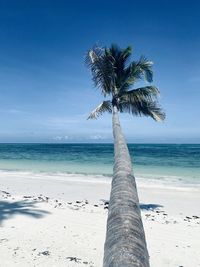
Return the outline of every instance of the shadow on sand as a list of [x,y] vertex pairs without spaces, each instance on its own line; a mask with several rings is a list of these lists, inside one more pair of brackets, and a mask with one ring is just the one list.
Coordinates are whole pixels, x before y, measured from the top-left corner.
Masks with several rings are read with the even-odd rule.
[[156,204],[140,204],[140,209],[143,210],[147,210],[145,211],[151,210],[155,210],[155,209],[163,207],[162,205]]
[[[163,206],[158,204],[148,204],[140,203],[139,205],[141,210],[145,210],[147,211],[150,210],[148,211],[153,210],[160,208],[164,207]],[[104,199],[99,199],[104,202],[104,205],[109,205],[109,201]]]
[[0,201],[0,225],[2,225],[3,221],[4,221],[11,218],[16,215],[25,215],[38,219],[43,217],[48,214],[50,213],[48,212],[43,210],[37,209],[36,205],[37,203],[38,202],[30,201],[23,200],[21,201],[10,202],[8,201]]

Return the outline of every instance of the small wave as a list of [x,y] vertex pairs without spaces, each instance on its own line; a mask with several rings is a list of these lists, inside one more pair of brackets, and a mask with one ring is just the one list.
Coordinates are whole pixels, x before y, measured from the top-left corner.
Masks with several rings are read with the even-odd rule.
[[4,178],[8,177],[13,178],[32,179],[51,180],[67,181],[80,182],[107,183],[111,181],[111,178],[108,176],[98,174],[96,175],[87,174],[83,174],[60,172],[46,172],[26,171],[16,171],[12,170],[7,171],[3,170],[0,170],[0,177],[4,177]]
[[[4,178],[8,177],[14,179],[30,179],[49,180],[53,180],[70,182],[93,183],[110,183],[112,175],[100,174],[73,173],[65,172],[44,172],[32,171],[0,170],[0,177]],[[136,179],[138,187],[161,188],[168,189],[185,190],[183,191],[190,190],[200,190],[200,183],[194,183],[192,179],[192,181],[186,181],[179,176],[174,176],[146,174],[136,175]]]

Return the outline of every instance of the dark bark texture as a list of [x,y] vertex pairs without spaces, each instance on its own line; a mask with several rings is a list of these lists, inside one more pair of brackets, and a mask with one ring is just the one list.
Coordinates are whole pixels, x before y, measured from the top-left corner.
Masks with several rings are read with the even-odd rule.
[[113,124],[114,146],[114,164],[112,185],[109,206],[106,239],[104,249],[104,258],[103,267],[149,267],[149,257],[147,249],[144,230],[141,215],[135,179],[133,175],[131,161],[126,142],[122,133],[117,110],[115,107],[113,113]]

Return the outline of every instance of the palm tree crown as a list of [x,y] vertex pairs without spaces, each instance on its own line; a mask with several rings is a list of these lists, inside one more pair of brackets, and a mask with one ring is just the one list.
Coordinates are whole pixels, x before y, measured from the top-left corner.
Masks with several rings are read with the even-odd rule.
[[86,59],[86,64],[91,69],[94,85],[100,88],[104,97],[111,96],[111,100],[104,101],[92,111],[88,118],[89,119],[93,119],[105,112],[111,113],[113,107],[116,107],[119,112],[128,112],[134,115],[145,116],[149,116],[157,121],[161,121],[165,119],[165,114],[158,104],[157,98],[159,94],[159,90],[154,86],[150,85],[135,89],[133,87],[137,81],[144,80],[150,83],[153,81],[153,76],[152,67],[153,63],[143,56],[137,61],[130,62],[130,59],[132,50],[130,46],[124,49],[119,48],[118,46],[113,44],[110,48],[102,48],[96,46],[87,52]]

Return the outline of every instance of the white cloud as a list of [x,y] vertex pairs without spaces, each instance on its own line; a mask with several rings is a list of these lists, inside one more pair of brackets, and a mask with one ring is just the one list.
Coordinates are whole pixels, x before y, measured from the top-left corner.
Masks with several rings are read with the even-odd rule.
[[69,136],[67,135],[63,136],[57,136],[53,137],[53,140],[57,141],[61,141],[64,140],[62,141],[67,140],[69,139]]
[[60,141],[64,138],[61,136],[56,136],[52,138],[54,139],[52,140]]
[[101,135],[97,134],[95,135],[91,135],[89,138],[92,140],[99,140],[106,139]]

